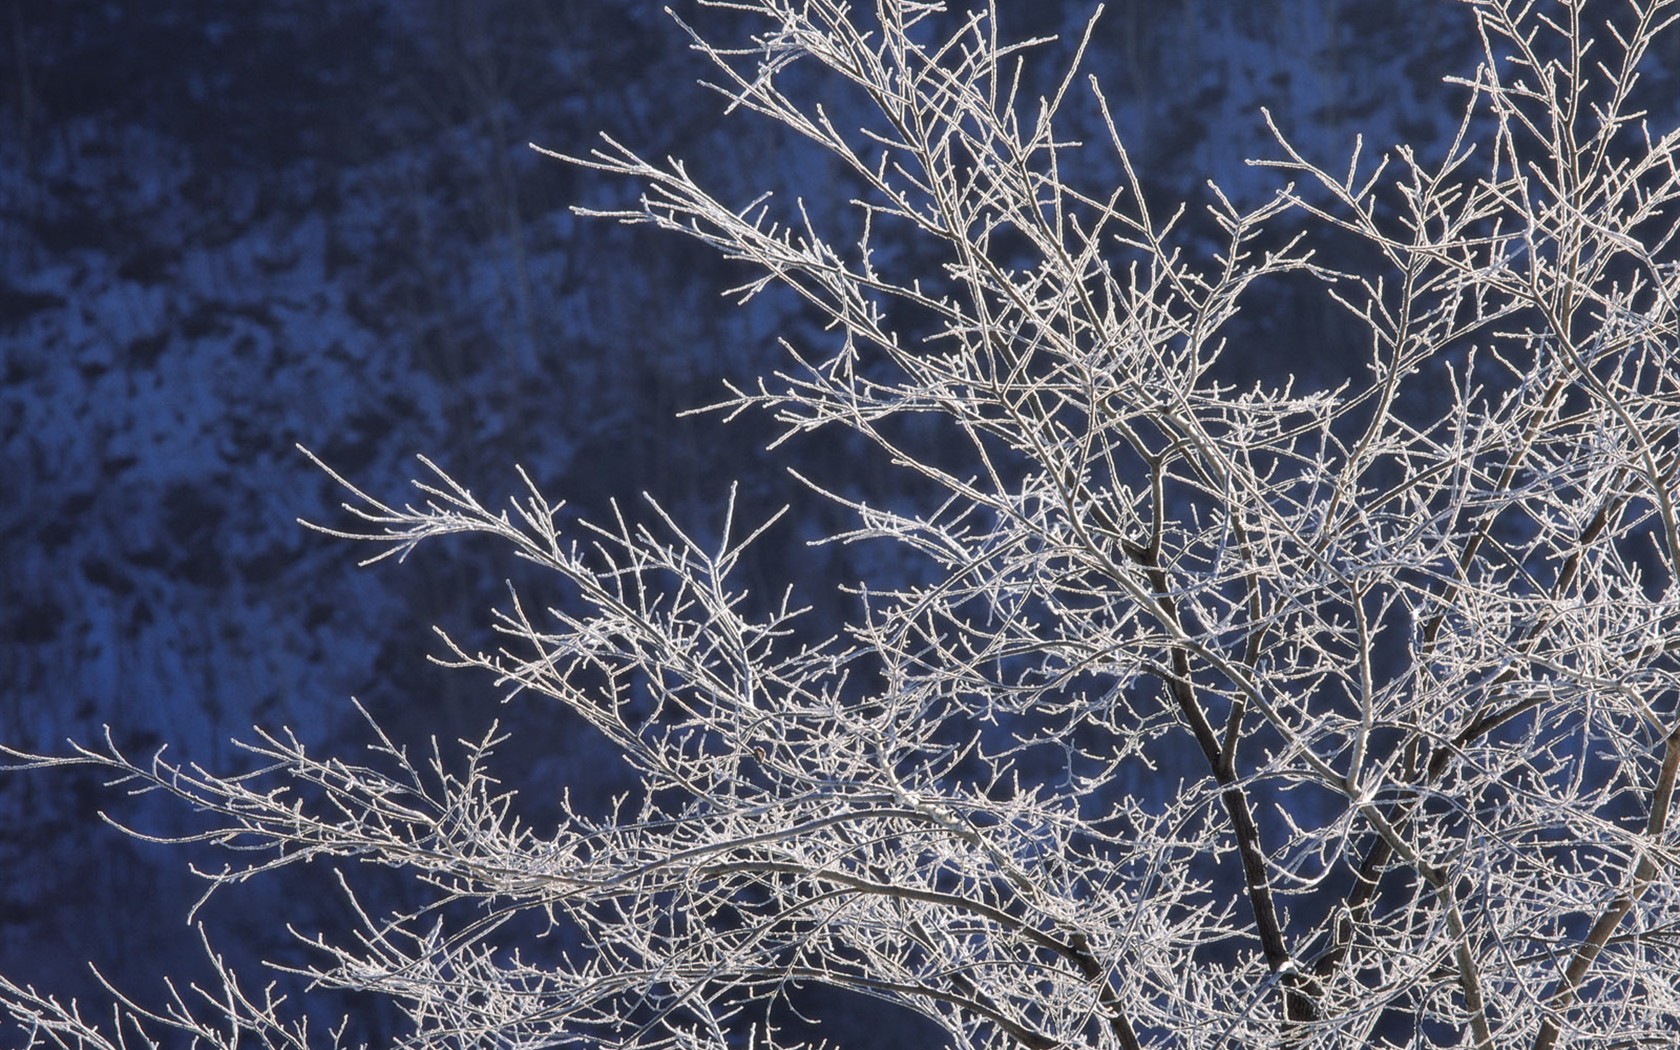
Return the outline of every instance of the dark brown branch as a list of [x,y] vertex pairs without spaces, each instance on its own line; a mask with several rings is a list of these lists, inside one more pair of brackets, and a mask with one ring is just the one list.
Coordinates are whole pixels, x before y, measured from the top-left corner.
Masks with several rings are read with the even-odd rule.
[[[1193,685],[1188,652],[1183,646],[1174,646],[1171,655],[1171,675],[1166,678],[1166,686],[1196,741],[1221,789],[1221,799],[1232,827],[1244,873],[1245,887],[1268,968],[1274,973],[1283,973],[1292,998],[1300,980],[1285,967],[1291,960],[1277,913],[1260,837],[1248,799],[1235,770],[1235,748],[1221,743],[1198,699]],[[1183,626],[1164,570],[1153,564],[1145,566],[1163,616],[1170,622]]]
[[[1540,698],[1526,698],[1516,704],[1495,710],[1488,704],[1477,711],[1446,747],[1439,747],[1430,754],[1424,737],[1414,738],[1407,746],[1403,767],[1413,786],[1390,804],[1388,822],[1397,830],[1405,828],[1416,816],[1422,804],[1422,790],[1444,776],[1454,757],[1467,745],[1538,705]],[[1344,900],[1345,915],[1356,929],[1368,922],[1370,909],[1395,853],[1391,842],[1375,834],[1359,866],[1353,888]],[[1572,553],[1562,563],[1553,592],[1560,592],[1572,584],[1580,568],[1583,553],[1609,526],[1616,501],[1607,501],[1584,527]],[[1310,971],[1315,979],[1327,978],[1338,970],[1351,948],[1351,938],[1342,938],[1315,959]],[[1443,609],[1427,622],[1423,631],[1420,660],[1434,647],[1447,612]],[[1491,528],[1492,516],[1472,539],[1459,559],[1462,573]],[[1515,664],[1492,679],[1486,687],[1491,692],[1516,676]],[[1544,623],[1531,625],[1522,642],[1533,643]],[[1315,1008],[1304,1020],[1317,1017]],[[1426,768],[1423,755],[1429,754]]]
[[[1645,892],[1657,874],[1657,866],[1648,853],[1641,851],[1635,866],[1631,886],[1612,900],[1600,914],[1568,965],[1563,976],[1547,1001],[1547,1015],[1542,1022],[1535,1038],[1534,1050],[1552,1050],[1560,1035],[1560,1016],[1573,1003],[1580,985],[1622,921]],[[1645,833],[1652,845],[1661,844],[1680,766],[1680,717],[1666,739],[1664,758],[1653,793]]]

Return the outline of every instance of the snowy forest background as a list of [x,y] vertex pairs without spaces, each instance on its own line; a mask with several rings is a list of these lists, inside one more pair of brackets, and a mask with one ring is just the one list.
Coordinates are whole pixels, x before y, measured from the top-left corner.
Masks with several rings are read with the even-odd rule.
[[[688,526],[709,528],[732,478],[749,505],[796,508],[760,548],[756,573],[769,582],[855,578],[869,548],[805,547],[835,515],[767,461],[763,420],[674,416],[779,363],[775,339],[814,325],[791,297],[764,296],[742,311],[720,294],[738,276],[683,240],[571,216],[568,206],[620,204],[631,190],[537,157],[526,142],[577,155],[604,129],[647,156],[677,155],[746,202],[768,187],[824,185],[821,163],[766,123],[722,122],[722,101],[693,86],[704,70],[678,27],[650,0],[64,0],[0,6],[0,740],[25,750],[54,751],[105,726],[134,755],[159,747],[218,770],[241,763],[228,741],[254,724],[293,727],[306,742],[365,739],[351,696],[404,739],[479,737],[493,718],[515,733],[502,753],[532,820],[565,782],[610,795],[618,774],[579,727],[532,703],[499,704],[491,683],[428,666],[436,623],[468,642],[519,567],[489,548],[438,546],[409,566],[354,570],[359,552],[295,524],[334,521],[339,494],[293,447],[301,443],[375,496],[400,497],[424,452],[491,504],[516,487],[515,463],[585,516],[649,491]],[[1242,159],[1276,154],[1258,113],[1263,104],[1308,155],[1329,162],[1361,131],[1370,147],[1408,141],[1426,153],[1450,132],[1459,104],[1439,78],[1474,67],[1471,21],[1449,0],[1116,0],[1098,24],[1087,65],[1105,84],[1146,185],[1162,203],[1198,195],[1207,177],[1251,203],[1276,184]],[[191,853],[121,837],[95,819],[100,810],[150,832],[191,831],[190,816],[103,788],[94,775],[53,772],[0,777],[0,972],[62,995],[91,995],[87,961],[142,1002],[160,994],[162,975],[198,973],[199,936],[181,920],[203,887],[186,869]],[[329,878],[302,870],[217,897],[201,915],[232,961],[300,958],[283,922],[307,932],[343,921]],[[1257,371],[1335,372],[1338,322],[1324,303],[1302,301],[1288,330],[1254,330],[1247,356]],[[1091,5],[1003,1],[1005,34],[1077,36]],[[1652,96],[1680,99],[1678,33],[1646,81]],[[848,453],[829,440],[795,448],[793,462]]]

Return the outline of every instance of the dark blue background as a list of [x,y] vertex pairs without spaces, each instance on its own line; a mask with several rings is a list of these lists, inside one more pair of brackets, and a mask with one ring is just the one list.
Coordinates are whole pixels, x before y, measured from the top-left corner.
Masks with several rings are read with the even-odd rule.
[[[723,123],[720,99],[693,86],[705,68],[657,5],[636,0],[168,0],[9,4],[0,16],[0,741],[53,754],[102,730],[136,755],[169,741],[175,756],[227,771],[249,761],[228,743],[254,726],[288,726],[319,747],[351,755],[369,740],[347,699],[354,695],[404,739],[478,737],[495,717],[517,730],[502,767],[531,819],[542,821],[566,782],[600,798],[621,780],[615,765],[576,724],[527,700],[503,706],[489,682],[427,665],[435,623],[474,641],[517,564],[484,544],[443,543],[401,565],[355,570],[362,550],[301,530],[295,518],[343,524],[335,491],[293,448],[300,441],[375,495],[401,499],[417,453],[429,454],[487,500],[515,490],[514,463],[586,514],[650,491],[698,531],[716,526],[727,480],[739,478],[749,507],[796,506],[750,568],[765,594],[793,579],[819,604],[818,628],[843,610],[820,587],[867,571],[847,551],[803,546],[839,520],[781,473],[788,463],[880,493],[897,482],[835,443],[796,443],[773,461],[767,421],[673,417],[777,363],[776,337],[823,338],[792,297],[767,296],[741,311],[719,295],[740,275],[682,240],[572,217],[567,205],[623,203],[635,192],[533,155],[526,141],[576,154],[604,129],[650,156],[681,155],[734,202],[785,187],[816,198],[843,190],[831,170],[752,117]],[[1087,63],[1104,80],[1157,200],[1195,193],[1208,176],[1255,200],[1276,180],[1239,162],[1271,150],[1257,109],[1266,104],[1315,157],[1333,166],[1360,129],[1370,142],[1437,142],[1459,103],[1437,78],[1474,67],[1467,13],[1454,4],[1284,0],[1239,4],[1131,0],[1110,4]],[[199,827],[174,806],[107,788],[91,773],[49,770],[0,778],[0,972],[62,994],[90,994],[86,960],[143,1002],[157,1002],[163,974],[201,975],[197,936],[182,919],[202,887],[185,869],[199,853],[128,840],[96,820],[99,811],[159,834]],[[258,958],[306,962],[283,928],[332,929],[348,917],[325,870],[304,870],[229,891],[203,913],[218,947],[247,972]],[[1324,369],[1335,323],[1317,306],[1290,313],[1297,330],[1271,333],[1253,368]],[[1005,36],[1078,31],[1087,4],[1004,3]],[[393,1021],[375,1006],[327,1000],[323,1015],[353,1008],[371,1038]],[[737,18],[683,8],[684,17],[742,40]],[[1091,177],[1112,165],[1093,151]]]

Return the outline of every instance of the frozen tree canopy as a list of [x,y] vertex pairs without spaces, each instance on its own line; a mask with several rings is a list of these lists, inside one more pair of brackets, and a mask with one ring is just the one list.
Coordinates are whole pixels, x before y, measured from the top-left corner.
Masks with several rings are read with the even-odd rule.
[[[256,768],[235,774],[96,741],[22,764],[92,766],[206,815],[199,839],[227,848],[213,888],[307,861],[331,865],[360,926],[349,939],[299,934],[314,987],[372,993],[402,1012],[401,1046],[775,1047],[809,1042],[797,1005],[813,986],[858,994],[925,1021],[951,1047],[1621,1047],[1669,1045],[1680,1024],[1680,853],[1669,820],[1680,761],[1680,303],[1675,241],[1680,132],[1646,121],[1640,79],[1680,9],[1665,0],[1460,3],[1482,46],[1481,63],[1442,88],[1463,119],[1439,151],[1359,140],[1337,159],[1309,156],[1276,121],[1247,188],[1184,202],[1152,199],[1100,80],[1083,75],[1089,35],[1049,48],[1001,36],[996,13],[896,0],[717,3],[750,34],[726,39],[704,7],[683,23],[738,120],[769,119],[828,165],[828,181],[727,200],[680,159],[649,158],[612,138],[571,163],[636,185],[636,204],[588,212],[698,241],[741,274],[738,299],[791,290],[822,321],[787,333],[778,370],[730,388],[716,416],[763,414],[787,442],[833,434],[871,468],[794,476],[850,522],[825,542],[884,550],[876,578],[830,580],[847,623],[812,634],[801,591],[744,579],[752,545],[778,516],[728,497],[709,521],[683,521],[654,500],[579,522],[534,479],[510,505],[490,504],[427,459],[412,502],[383,500],[323,456],[348,513],[315,529],[373,545],[372,562],[462,533],[492,536],[538,572],[511,587],[495,623],[499,646],[450,642],[446,660],[523,703],[555,703],[612,750],[633,786],[603,809],[561,801],[557,827],[520,819],[518,771],[499,767],[498,735],[422,753],[375,729],[370,751],[325,753],[278,726],[246,743]],[[6,982],[0,1003],[36,1046],[325,1046],[341,1041],[252,978],[217,965],[221,985],[109,1019]],[[1255,350],[1303,288],[1334,310],[1339,360],[1300,376]],[[412,891],[402,906],[358,888],[369,868],[398,872]]]

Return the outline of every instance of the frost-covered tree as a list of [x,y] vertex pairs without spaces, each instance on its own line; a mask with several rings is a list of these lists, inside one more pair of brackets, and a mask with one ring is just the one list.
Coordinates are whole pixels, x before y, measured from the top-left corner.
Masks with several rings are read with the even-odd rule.
[[[603,818],[570,808],[555,831],[521,825],[492,770],[494,741],[420,760],[384,736],[365,764],[311,753],[285,731],[256,739],[262,769],[236,777],[93,745],[36,764],[91,763],[211,814],[233,866],[210,877],[223,884],[298,861],[356,859],[411,873],[431,904],[399,913],[367,904],[354,940],[316,943],[315,983],[387,996],[413,1020],[401,1046],[777,1047],[777,1012],[809,984],[857,992],[932,1020],[954,1047],[1669,1046],[1680,1025],[1680,844],[1669,822],[1680,758],[1680,404],[1677,132],[1647,128],[1635,91],[1671,0],[1466,0],[1483,44],[1456,136],[1431,160],[1404,146],[1320,167],[1275,128],[1281,191],[1250,209],[1212,189],[1206,209],[1150,205],[1098,86],[1072,72],[1035,96],[991,9],[956,16],[907,0],[855,11],[839,0],[738,0],[762,24],[747,47],[692,33],[734,106],[778,121],[851,174],[850,208],[718,201],[677,162],[652,163],[611,141],[579,163],[641,184],[640,205],[615,216],[692,236],[753,271],[742,293],[791,287],[828,325],[787,348],[787,369],[728,396],[725,413],[766,409],[786,432],[844,431],[914,482],[873,501],[846,477],[800,479],[849,509],[856,526],[834,539],[899,547],[892,576],[850,585],[851,625],[822,642],[800,630],[797,601],[751,597],[733,575],[763,523],[732,504],[718,543],[697,541],[656,505],[562,534],[558,505],[536,489],[498,510],[435,468],[412,506],[390,506],[341,478],[357,522],[322,528],[402,555],[435,536],[488,532],[568,586],[552,609],[512,596],[497,652],[452,646],[450,662],[569,707],[632,769],[639,787]],[[329,1045],[224,972],[226,987],[107,1029],[14,983],[0,997],[37,1046],[181,1045]],[[1309,284],[1346,314],[1341,381],[1230,378],[1280,289]],[[1093,100],[1083,146],[1058,131],[1073,98]],[[1096,188],[1081,160],[1101,151],[1124,177]],[[868,103],[862,126],[838,120],[840,96]]]

